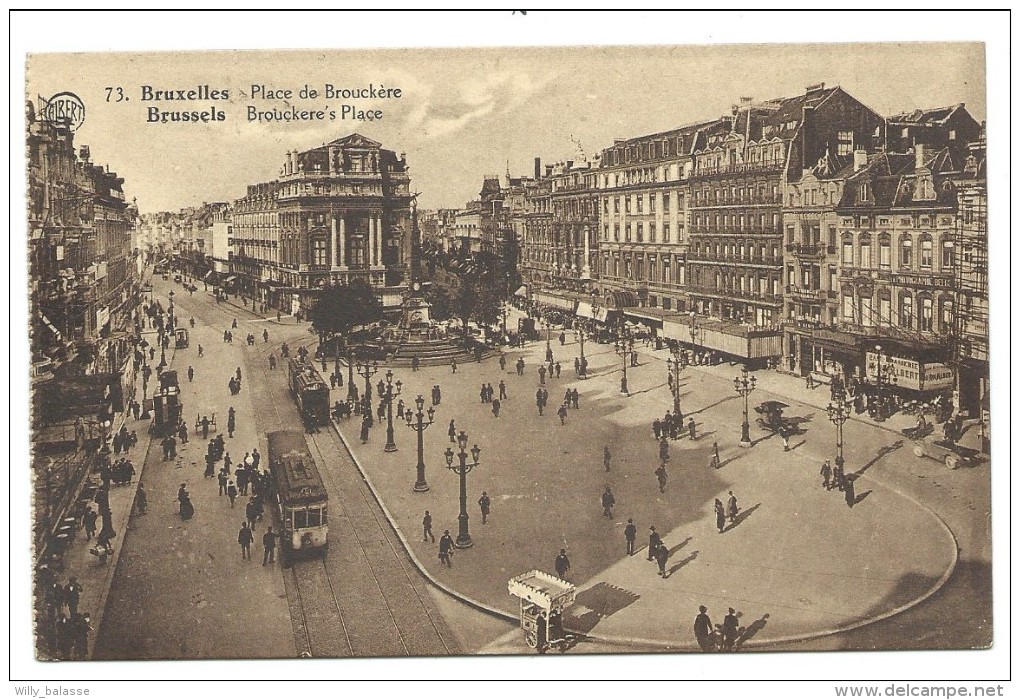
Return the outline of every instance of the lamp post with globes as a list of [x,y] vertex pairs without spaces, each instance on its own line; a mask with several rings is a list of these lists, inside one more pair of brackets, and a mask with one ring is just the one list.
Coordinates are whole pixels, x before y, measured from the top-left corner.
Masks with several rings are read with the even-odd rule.
[[756,377],[749,374],[745,366],[741,371],[741,375],[734,378],[734,386],[738,394],[742,396],[744,400],[743,413],[743,422],[741,428],[741,439],[739,443],[741,447],[751,447],[752,443],[750,439],[749,429],[748,396],[754,391],[756,383]]
[[887,417],[887,393],[886,389],[890,386],[895,386],[897,379],[894,373],[894,367],[889,356],[882,356],[882,345],[876,344],[875,349],[876,356],[873,365],[876,378],[876,409],[874,415],[875,421],[884,421]]
[[679,348],[676,348],[671,357],[667,358],[668,376],[668,382],[673,398],[673,415],[680,415],[680,392],[679,379],[682,366],[679,356]]
[[621,357],[623,361],[622,365],[623,370],[620,392],[629,396],[627,370],[631,354],[633,351],[633,343],[621,322],[621,332],[614,344],[614,349],[617,355]]
[[371,362],[367,359],[363,361],[357,361],[356,370],[359,375],[365,379],[365,389],[363,399],[364,411],[367,415],[371,413],[371,404],[372,392],[370,380],[378,371],[378,363],[374,361]]
[[[384,449],[387,453],[397,451],[394,438],[393,415],[393,398],[400,395],[402,387],[402,382],[398,379],[395,384],[392,382],[393,374],[391,370],[387,370],[385,377],[386,379],[385,392],[382,398],[385,400],[387,409],[387,440]],[[394,393],[394,386],[396,390]]]
[[426,480],[423,447],[423,432],[433,424],[435,409],[431,406],[424,412],[425,400],[421,394],[414,400],[417,410],[414,414],[408,409],[405,413],[407,427],[417,432],[417,452],[418,458],[416,468],[416,480],[413,487],[413,491],[422,492],[428,491],[429,487]]
[[833,401],[828,404],[827,411],[830,420],[836,427],[836,451],[835,464],[841,471],[844,464],[843,449],[843,424],[847,421],[851,414],[852,405],[845,395],[834,397]]
[[[458,517],[459,529],[454,545],[459,548],[468,548],[472,546],[473,542],[469,532],[469,516],[467,510],[467,498],[466,475],[475,467],[479,466],[479,458],[481,450],[476,443],[471,449],[470,453],[472,461],[468,463],[468,437],[465,431],[460,431],[457,440],[460,451],[455,454],[451,446],[447,448],[444,454],[449,469],[459,475],[459,498],[460,512]],[[456,455],[459,460],[459,464],[455,465],[453,460]]]
[[701,329],[696,324],[696,312],[692,310],[689,315],[690,317],[690,330],[692,350],[692,355],[694,359],[692,363],[697,365],[697,339]]

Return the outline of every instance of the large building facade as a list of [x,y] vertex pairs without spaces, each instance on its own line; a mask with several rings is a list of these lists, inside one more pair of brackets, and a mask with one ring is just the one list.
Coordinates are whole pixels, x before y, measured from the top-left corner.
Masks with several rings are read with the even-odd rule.
[[265,303],[294,311],[313,303],[320,289],[362,279],[378,290],[387,307],[399,304],[401,291],[406,287],[411,244],[410,218],[411,196],[405,158],[381,147],[379,143],[358,134],[352,134],[311,150],[288,152],[278,180],[249,186],[247,194],[233,203],[233,269],[240,290]]

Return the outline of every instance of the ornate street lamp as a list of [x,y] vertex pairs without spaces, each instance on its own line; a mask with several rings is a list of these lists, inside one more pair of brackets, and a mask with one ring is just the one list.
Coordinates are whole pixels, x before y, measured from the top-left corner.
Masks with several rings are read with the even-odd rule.
[[365,379],[365,390],[363,400],[366,414],[371,412],[371,404],[372,390],[370,380],[378,371],[378,363],[375,361],[370,362],[367,358],[364,362],[358,361],[356,366],[356,370],[359,375]]
[[754,391],[756,383],[756,377],[748,374],[748,370],[745,366],[741,371],[741,375],[734,379],[735,390],[743,397],[744,401],[742,430],[740,444],[741,447],[751,447],[751,442],[749,432],[748,399],[749,394]]
[[629,337],[627,335],[621,320],[621,334],[614,343],[614,350],[622,359],[623,372],[621,380],[621,393],[625,394],[629,396],[627,373],[627,369],[630,355],[633,351],[633,347],[632,340],[628,346]]
[[696,324],[696,312],[692,310],[690,313],[690,330],[692,349],[692,353],[696,359],[697,353],[697,338],[701,330]]
[[459,529],[454,545],[459,548],[468,548],[472,546],[473,542],[469,532],[469,516],[467,510],[467,499],[466,476],[473,468],[479,466],[479,458],[481,450],[476,443],[470,450],[472,461],[468,462],[468,453],[467,449],[468,437],[465,431],[460,431],[457,438],[460,451],[456,455],[459,459],[459,465],[454,465],[455,452],[448,446],[444,454],[449,469],[459,475],[459,494],[460,512],[458,517]]
[[[387,441],[384,449],[387,453],[397,451],[397,447],[394,440],[393,415],[393,398],[400,395],[402,387],[402,383],[399,379],[395,384],[392,382],[393,374],[391,370],[387,370],[386,377],[385,391],[382,398],[385,400],[387,408]],[[394,392],[394,385],[397,390]]]
[[852,403],[848,401],[844,393],[844,395],[829,403],[826,409],[830,420],[836,427],[836,452],[835,463],[841,470],[844,464],[843,449],[843,425],[851,415]]
[[427,411],[423,411],[425,402],[423,396],[419,395],[415,400],[417,411],[414,415],[410,410],[405,412],[407,426],[417,432],[417,451],[418,459],[416,467],[416,480],[412,490],[419,492],[424,492],[429,490],[425,475],[425,467],[423,451],[423,432],[433,424],[435,411],[434,407],[429,407]]
[[882,345],[875,344],[876,359],[873,365],[876,376],[876,400],[877,404],[874,419],[880,422],[886,420],[886,400],[887,398],[885,389],[890,386],[895,386],[897,379],[894,373],[894,367],[888,354],[883,362]]
[[348,385],[347,395],[349,400],[353,401],[356,389],[356,387],[353,381],[353,375],[355,363],[354,347],[348,344],[345,338],[345,344],[347,344]]
[[547,319],[543,324],[547,333],[547,359],[551,350],[551,325]]
[[679,355],[679,348],[676,348],[671,357],[667,359],[668,376],[667,379],[673,398],[673,415],[680,415],[680,393],[679,378],[682,367]]

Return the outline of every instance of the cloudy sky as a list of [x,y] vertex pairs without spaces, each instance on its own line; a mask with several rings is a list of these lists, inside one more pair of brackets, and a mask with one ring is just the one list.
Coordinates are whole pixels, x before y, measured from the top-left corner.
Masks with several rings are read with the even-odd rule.
[[[86,104],[86,118],[75,143],[90,145],[94,161],[108,165],[126,178],[126,190],[144,213],[239,197],[247,184],[276,177],[288,149],[307,149],[356,131],[408,156],[414,189],[421,192],[422,207],[457,206],[476,196],[484,175],[531,174],[536,155],[547,162],[592,155],[616,138],[636,136],[723,114],[743,95],[761,99],[794,95],[813,83],[837,84],[881,114],[964,102],[977,120],[985,119],[984,53],[979,43],[873,44],[475,49],[363,51],[219,52],[123,54],[35,54],[28,59],[28,96],[33,99],[63,91],[75,92]],[[257,124],[247,121],[247,107],[283,108],[290,104],[302,110],[342,106],[383,110],[383,120]],[[321,91],[326,83],[351,88],[381,85],[402,90],[400,99],[300,99],[297,92],[306,84]],[[163,90],[191,89],[201,85],[230,90],[229,102],[142,102],[141,85]],[[203,110],[214,104],[228,115],[226,121],[207,124],[147,124],[147,108]],[[251,100],[253,84],[295,91],[291,101]],[[107,102],[107,86],[122,86],[128,101]]]

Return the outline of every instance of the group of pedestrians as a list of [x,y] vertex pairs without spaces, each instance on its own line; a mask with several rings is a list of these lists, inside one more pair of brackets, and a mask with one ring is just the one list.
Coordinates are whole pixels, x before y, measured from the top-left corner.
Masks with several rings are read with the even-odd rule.
[[728,498],[725,507],[719,498],[714,499],[714,511],[716,519],[716,526],[720,534],[724,532],[728,526],[731,527],[735,524],[740,511],[737,498],[731,489],[728,493]]
[[70,576],[66,584],[61,584],[55,573],[49,566],[44,564],[39,569],[37,579],[38,593],[36,597],[40,610],[38,626],[40,642],[46,645],[50,654],[61,660],[84,660],[88,658],[88,638],[92,630],[90,613],[78,609],[85,589],[75,576]]
[[[251,561],[251,546],[255,539],[255,525],[250,519],[242,521],[237,540],[241,548],[242,559]],[[262,537],[263,549],[263,555],[262,566],[275,563],[276,548],[279,536],[273,531],[273,527],[269,525]]]
[[680,439],[683,435],[686,428],[686,432],[692,440],[696,440],[696,424],[693,418],[689,418],[685,427],[683,413],[679,411],[675,414],[667,410],[662,419],[655,418],[652,423],[652,430],[654,438],[657,441],[666,438],[674,440]]
[[740,613],[736,612],[734,608],[730,607],[722,623],[713,626],[706,606],[701,605],[693,627],[696,640],[703,652],[734,651],[744,630],[739,624]]
[[835,489],[843,493],[845,501],[848,507],[852,508],[856,502],[856,496],[853,476],[845,474],[843,464],[838,460],[834,467],[831,465],[829,460],[825,460],[822,465],[819,473],[822,477],[822,486],[827,491]]

